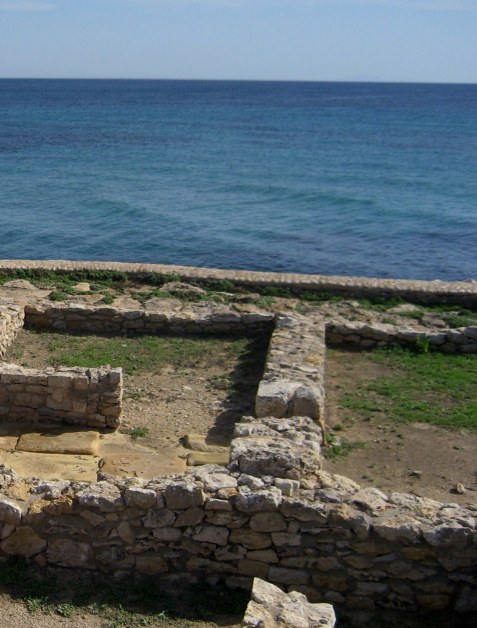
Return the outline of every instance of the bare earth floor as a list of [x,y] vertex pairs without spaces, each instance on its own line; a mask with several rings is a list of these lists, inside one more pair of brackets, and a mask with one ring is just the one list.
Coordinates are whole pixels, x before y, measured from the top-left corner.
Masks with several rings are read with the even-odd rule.
[[[326,470],[349,477],[364,486],[374,486],[386,493],[395,492],[408,492],[440,501],[458,503],[462,505],[477,504],[477,432],[468,430],[454,430],[436,427],[426,423],[413,423],[395,422],[380,411],[365,419],[357,410],[345,407],[340,403],[344,392],[350,393],[371,378],[379,377],[386,373],[386,367],[371,361],[366,352],[329,351],[327,358],[327,424],[332,430],[335,425],[343,426],[338,434],[350,442],[364,443],[363,447],[352,450],[347,456],[325,461]],[[455,488],[458,483],[465,487],[465,494],[456,494]]]
[[[261,373],[260,366],[244,369],[228,350],[231,340],[223,339],[220,345],[193,367],[177,367],[167,364],[155,372],[124,373],[124,397],[120,431],[100,434],[97,456],[102,472],[117,476],[155,477],[182,473],[186,468],[186,458],[192,455],[191,450],[183,446],[185,435],[198,434],[204,436],[210,445],[228,446],[232,436],[235,421],[242,416],[253,412],[253,400]],[[5,359],[30,368],[44,368],[50,365],[49,360],[52,356],[50,345],[52,336],[21,330]],[[8,434],[16,437],[21,432],[37,430],[29,424],[3,427],[0,437],[0,447],[6,452],[14,447],[8,438]],[[9,457],[22,462],[32,456],[4,453],[3,457]],[[132,438],[130,434],[140,433],[140,437]],[[237,378],[241,379],[240,386],[235,386]],[[91,472],[88,466],[85,473]]]
[[[103,471],[118,476],[134,475],[148,477],[180,473],[186,469],[186,458],[192,452],[183,446],[183,436],[193,433],[205,435],[209,443],[227,445],[235,422],[241,415],[253,413],[253,400],[261,369],[253,369],[244,374],[237,362],[231,359],[225,339],[222,350],[216,351],[194,368],[165,366],[159,372],[126,374],[123,416],[120,432],[100,435],[98,457]],[[358,441],[365,446],[351,450],[348,456],[324,459],[324,469],[350,477],[362,485],[375,486],[386,492],[408,492],[442,501],[468,505],[477,503],[477,466],[475,456],[477,449],[477,433],[469,430],[451,430],[422,423],[395,423],[381,411],[364,418],[358,410],[342,407],[342,392],[352,393],[368,380],[386,373],[386,367],[369,359],[368,354],[343,351],[329,351],[327,358],[327,422],[332,431],[337,425],[343,428],[334,434],[352,443]],[[51,356],[48,337],[22,330],[6,358],[34,368],[46,367]],[[227,385],[230,380],[247,377],[246,385],[236,389]],[[135,440],[127,433],[134,429],[143,429],[146,435]],[[462,495],[454,490],[459,483],[466,489]]]

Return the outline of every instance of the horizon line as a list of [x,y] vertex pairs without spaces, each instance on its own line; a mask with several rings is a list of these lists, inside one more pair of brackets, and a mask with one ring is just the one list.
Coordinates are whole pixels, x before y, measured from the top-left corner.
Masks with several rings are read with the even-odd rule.
[[427,85],[477,85],[477,81],[473,82],[456,81],[408,80],[361,79],[357,80],[351,79],[269,79],[225,78],[162,78],[140,77],[45,77],[20,76],[18,77],[0,76],[0,80],[6,80],[73,81],[150,81],[203,82],[238,82],[283,83],[339,83],[366,84]]

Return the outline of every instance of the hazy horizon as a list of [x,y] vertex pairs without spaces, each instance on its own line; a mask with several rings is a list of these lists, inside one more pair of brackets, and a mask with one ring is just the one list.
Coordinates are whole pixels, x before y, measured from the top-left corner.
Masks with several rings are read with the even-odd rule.
[[164,80],[210,80],[467,84],[477,84],[477,0],[81,0],[0,0],[0,76],[4,78]]

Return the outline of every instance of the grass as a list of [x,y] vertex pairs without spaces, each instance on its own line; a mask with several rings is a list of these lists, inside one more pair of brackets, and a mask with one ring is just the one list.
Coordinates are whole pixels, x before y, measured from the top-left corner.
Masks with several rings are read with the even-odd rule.
[[136,337],[108,337],[92,335],[77,336],[40,332],[29,332],[40,334],[46,341],[50,353],[49,364],[53,366],[86,367],[92,368],[107,365],[114,367],[122,366],[126,373],[158,372],[166,365],[171,365],[176,369],[197,367],[206,362],[220,359],[224,352],[227,358],[239,358],[247,354],[249,339],[196,338],[144,336]]
[[127,431],[129,435],[133,440],[137,440],[139,438],[145,437],[147,436],[149,432],[148,428],[135,426]]
[[[357,440],[355,441],[350,441],[342,437],[338,437],[332,432],[327,433],[327,447],[323,449],[323,454],[326,459],[330,460],[334,460],[345,457],[353,451],[357,449],[361,449],[365,447],[365,442]],[[334,430],[339,432],[342,428],[342,425],[338,431],[335,426]]]
[[226,589],[221,587],[212,588],[203,583],[181,590],[176,594],[162,590],[161,585],[152,579],[111,583],[107,579],[88,574],[88,577],[68,576],[59,578],[28,565],[23,558],[14,557],[0,564],[0,584],[3,591],[22,603],[32,615],[40,613],[74,620],[75,614],[98,616],[104,621],[105,628],[148,626],[173,626],[180,628],[204,626],[203,621],[210,621],[219,616],[243,615],[249,596],[247,592]]
[[373,378],[359,385],[356,391],[343,393],[340,405],[358,411],[363,418],[370,418],[377,413],[382,413],[396,422],[423,422],[446,428],[477,430],[477,355],[447,355],[436,352],[414,351],[403,349],[379,349],[367,355],[369,359],[383,365],[392,371],[392,375]]

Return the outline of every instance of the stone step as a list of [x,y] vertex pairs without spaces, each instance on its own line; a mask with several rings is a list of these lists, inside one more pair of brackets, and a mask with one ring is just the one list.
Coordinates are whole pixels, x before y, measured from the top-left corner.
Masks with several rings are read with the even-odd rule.
[[6,467],[13,470],[18,476],[26,478],[40,477],[45,480],[63,479],[73,481],[95,482],[97,477],[99,458],[91,455],[78,455],[51,453],[36,453],[20,451],[9,452],[2,452],[1,459],[1,463]]
[[196,452],[190,453],[187,457],[187,466],[200,466],[209,464],[228,465],[230,457],[230,452],[229,448],[223,448],[223,451],[217,452]]
[[184,447],[193,451],[202,452],[218,452],[225,453],[229,446],[224,441],[220,442],[211,442],[212,439],[202,434],[191,433],[186,435],[183,440]]
[[19,437],[16,447],[17,451],[58,454],[79,454],[97,456],[99,444],[99,433],[95,431],[58,431],[47,431],[26,433]]

